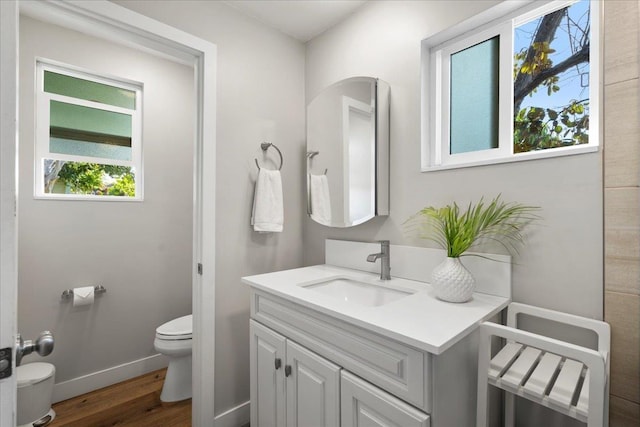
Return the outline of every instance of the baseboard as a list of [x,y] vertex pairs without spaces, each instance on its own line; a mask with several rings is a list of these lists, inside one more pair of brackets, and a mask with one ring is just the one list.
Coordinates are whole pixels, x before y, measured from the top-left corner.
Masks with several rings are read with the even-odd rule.
[[61,401],[127,380],[168,366],[168,359],[160,354],[151,356],[116,366],[59,383],[55,384],[53,392],[53,404]]
[[230,409],[215,417],[215,427],[236,427],[243,426],[249,423],[250,419],[250,401],[248,401],[239,405],[234,408]]

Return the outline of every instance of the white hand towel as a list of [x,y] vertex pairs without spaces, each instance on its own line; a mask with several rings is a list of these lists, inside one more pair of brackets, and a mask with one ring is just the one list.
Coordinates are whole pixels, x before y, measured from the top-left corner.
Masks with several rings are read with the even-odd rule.
[[282,183],[280,171],[261,168],[258,174],[254,195],[254,201],[251,222],[255,231],[262,232],[282,232],[283,228],[283,200]]
[[318,222],[325,225],[330,225],[332,217],[331,210],[331,206],[328,179],[326,175],[317,175],[309,174],[310,184],[311,212],[311,217]]

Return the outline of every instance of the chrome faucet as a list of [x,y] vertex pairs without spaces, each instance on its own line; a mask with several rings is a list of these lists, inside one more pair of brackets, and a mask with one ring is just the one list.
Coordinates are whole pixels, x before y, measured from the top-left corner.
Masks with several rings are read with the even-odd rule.
[[381,265],[380,280],[390,280],[390,244],[389,240],[380,240],[381,248],[381,252],[379,253],[371,254],[367,256],[367,261],[370,262],[375,263],[377,259],[381,258]]

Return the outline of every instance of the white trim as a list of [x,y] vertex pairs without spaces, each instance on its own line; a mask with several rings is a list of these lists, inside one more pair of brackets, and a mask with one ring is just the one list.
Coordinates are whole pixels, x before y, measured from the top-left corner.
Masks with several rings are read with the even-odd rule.
[[[43,91],[47,100],[76,105],[89,108],[133,116],[137,111],[134,109],[130,109],[92,101],[84,100],[85,99],[71,97],[50,92]],[[138,91],[135,92],[139,95]],[[41,88],[37,89],[41,91]],[[84,80],[89,80],[85,78]]]
[[215,423],[214,423],[216,427],[237,427],[242,426],[250,422],[250,401],[241,404],[222,413],[215,417]]
[[560,147],[550,150],[546,150],[524,153],[519,153],[506,158],[497,158],[485,160],[471,161],[464,163],[457,164],[440,165],[425,167],[421,167],[421,172],[444,170],[489,165],[518,162],[523,161],[536,160],[573,155],[597,152],[599,148],[596,146],[591,146],[577,145],[579,146]]
[[[601,117],[600,105],[602,88],[601,75],[602,59],[600,42],[601,34],[600,20],[602,7],[601,2],[590,0],[591,18],[591,31],[589,68],[590,104],[589,143],[524,153],[513,153],[513,79],[502,77],[512,75],[513,41],[513,30],[520,25],[578,1],[574,0],[547,0],[543,1],[523,0],[502,3],[442,32],[422,41],[421,56],[421,109],[421,172],[548,158],[596,152],[599,148],[601,137],[600,123]],[[500,35],[499,132],[499,148],[449,155],[448,88],[448,59],[451,53],[460,50],[461,44],[471,46],[481,40],[490,38],[493,33]]]
[[[115,196],[111,196],[107,195],[101,196],[77,194],[61,194],[45,193],[45,195],[34,195],[33,198],[39,200],[62,200],[72,202],[76,201],[87,202],[123,202],[127,203],[136,202],[144,202],[143,199],[133,197]],[[80,160],[85,162],[88,160]]]
[[[195,68],[196,100],[194,173],[194,239],[192,285],[193,327],[193,379],[192,424],[196,427],[209,425],[214,418],[215,316],[215,206],[216,171],[215,164],[216,134],[216,67],[217,47],[211,43],[107,1],[72,1],[2,2],[2,37],[0,41],[2,56],[2,120],[1,124],[2,184],[0,196],[2,225],[2,273],[0,287],[2,298],[2,312],[0,332],[3,344],[13,346],[16,333],[15,317],[17,288],[17,274],[10,274],[16,267],[17,244],[14,236],[9,240],[9,234],[15,230],[16,166],[15,145],[17,128],[18,10],[44,22],[49,22],[149,52]],[[2,397],[2,426],[14,424],[15,410],[15,385],[15,374],[11,379],[0,382]],[[196,274],[196,263],[204,264],[203,275]],[[5,235],[5,217],[7,224]]]
[[[49,159],[56,159],[77,162],[86,162],[113,165],[127,166],[136,167],[132,163],[132,161],[125,160],[121,160],[87,156],[64,154],[48,152],[42,156],[40,160]],[[54,195],[47,193],[43,193],[48,197]],[[65,194],[61,194],[61,196],[69,196]]]
[[88,2],[83,0],[62,0],[58,1],[47,0],[43,1],[20,1],[20,12],[41,21],[53,23],[62,27],[73,28],[78,31],[131,47],[187,65],[191,66],[195,57],[209,50],[211,43],[145,16],[104,0],[96,0]]
[[[0,149],[0,348],[14,348],[15,344],[17,319],[17,227],[16,210],[17,184],[16,175],[18,124],[18,84],[18,4],[13,1],[0,1],[0,77]],[[15,351],[11,349],[13,376],[0,380],[0,427],[16,426],[16,396]]]
[[152,356],[146,357],[82,376],[58,383],[54,384],[53,397],[53,403],[55,403],[90,392],[102,388],[164,368],[168,366],[168,359],[160,354],[157,354]]

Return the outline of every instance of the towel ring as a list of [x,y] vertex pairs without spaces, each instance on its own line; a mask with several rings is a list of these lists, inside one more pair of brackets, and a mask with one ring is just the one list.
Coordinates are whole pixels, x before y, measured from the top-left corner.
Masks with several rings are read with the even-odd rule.
[[[269,147],[273,147],[278,153],[280,158],[280,165],[278,169],[279,170],[281,170],[283,163],[283,157],[282,153],[278,147],[271,143],[262,142],[260,146],[263,152],[267,151]],[[259,164],[257,158],[254,158],[255,162],[258,169],[259,170],[261,169]]]

